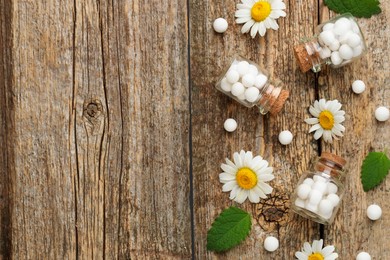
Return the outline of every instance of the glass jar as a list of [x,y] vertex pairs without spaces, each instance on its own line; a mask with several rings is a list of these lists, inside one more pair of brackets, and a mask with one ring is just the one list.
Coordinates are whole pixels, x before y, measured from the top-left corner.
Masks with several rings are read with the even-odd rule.
[[271,115],[275,115],[280,112],[290,93],[286,90],[282,89],[280,81],[270,82],[268,73],[257,64],[240,56],[236,56],[232,61],[229,67],[226,68],[221,76],[218,80],[215,86],[218,90],[232,98],[247,107],[257,106],[259,109],[261,114],[267,114],[269,111]]
[[306,173],[301,177],[297,185],[297,187],[292,197],[292,203],[291,207],[293,211],[304,217],[308,218],[316,222],[327,225],[332,223],[337,212],[344,194],[344,186],[342,182],[345,173],[343,169],[346,163],[346,160],[334,154],[326,152],[323,152],[320,158],[317,159],[314,166],[314,170]]
[[337,16],[330,20],[317,26],[315,31],[316,33],[313,37],[303,39],[301,44],[294,47],[294,53],[302,72],[306,72],[311,69],[312,71],[316,73],[320,71],[323,65],[329,65],[334,68],[338,68],[350,63],[364,55],[367,49],[367,47],[363,35],[357,22],[351,14],[347,13],[342,15]]

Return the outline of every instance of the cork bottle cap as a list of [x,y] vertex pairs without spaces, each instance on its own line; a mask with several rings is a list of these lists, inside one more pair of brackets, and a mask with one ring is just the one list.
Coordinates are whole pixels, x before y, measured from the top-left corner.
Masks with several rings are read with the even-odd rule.
[[343,158],[334,154],[327,152],[322,152],[321,154],[321,158],[331,161],[338,165],[342,167],[346,164],[346,160]]
[[301,44],[294,47],[294,53],[296,58],[298,62],[298,64],[302,72],[304,72],[304,73],[308,71],[312,68],[312,62],[308,53],[306,49],[305,44]]
[[270,109],[270,112],[273,116],[277,114],[281,111],[283,107],[285,102],[289,96],[289,91],[285,90],[282,90],[279,95],[278,97],[272,105]]

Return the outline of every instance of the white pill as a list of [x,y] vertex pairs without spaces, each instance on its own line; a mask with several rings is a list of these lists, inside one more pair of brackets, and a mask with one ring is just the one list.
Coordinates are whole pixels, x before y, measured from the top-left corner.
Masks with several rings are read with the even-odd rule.
[[312,189],[314,189],[320,192],[322,193],[320,194],[324,194],[326,192],[327,188],[327,184],[326,182],[318,181],[319,182],[315,182],[312,187]]
[[260,89],[263,88],[266,83],[268,79],[267,76],[266,76],[262,74],[258,74],[260,75],[256,76],[254,85],[256,85],[254,86]]
[[245,98],[245,93],[242,94],[238,96],[237,95],[237,99],[241,100],[239,101],[243,101],[247,98]]
[[339,41],[335,39],[332,43],[328,46],[331,51],[335,51],[339,50],[340,46],[340,42]]
[[332,64],[336,66],[341,64],[343,60],[340,56],[338,51],[334,51],[333,53],[332,51],[331,58]]
[[325,47],[321,48],[321,49],[319,53],[320,57],[323,59],[329,58],[331,55],[331,51],[328,47]]
[[350,35],[354,33],[350,31],[346,33],[347,34],[342,35],[341,34],[338,39],[340,43],[341,44],[346,44]]
[[360,45],[361,41],[361,37],[358,34],[354,33],[349,33],[347,38],[348,38],[346,42],[351,48],[353,48],[359,45]]
[[313,178],[314,182],[326,182],[326,178],[323,177],[319,175],[314,175]]
[[310,186],[310,187],[314,184],[314,180],[311,178],[307,178],[302,182],[304,183]]
[[337,185],[333,184],[335,183],[329,182],[327,185],[327,194],[336,194],[338,190],[338,189]]
[[286,130],[285,130],[281,132],[280,132],[278,137],[279,141],[282,145],[287,145],[291,143],[293,139],[293,135],[290,131]]
[[334,23],[326,23],[322,28],[323,31],[332,30],[334,26]]
[[318,208],[319,213],[324,216],[329,216],[330,212],[331,214],[333,210],[333,203],[331,201],[327,199],[324,199],[320,201]]
[[226,77],[229,83],[233,84],[237,82],[238,81],[240,76],[238,72],[234,69],[231,68],[226,74]]
[[344,44],[340,46],[339,51],[340,57],[345,60],[350,60],[353,56],[353,50],[348,44]]
[[249,63],[246,61],[242,61],[237,64],[237,70],[240,76],[242,76],[248,73],[249,71]]
[[388,108],[383,106],[378,107],[375,111],[375,118],[379,121],[387,121],[390,117],[390,112]]
[[249,66],[248,73],[252,74],[255,78],[256,77],[258,73],[258,70],[256,66],[251,64]]
[[336,194],[330,194],[328,195],[327,195],[326,199],[332,202],[333,206],[334,207],[335,207],[339,204],[340,200],[339,196]]
[[305,209],[306,209],[314,213],[317,213],[318,209],[318,204],[316,204],[306,203],[305,205]]
[[259,89],[258,89],[255,87],[249,87],[249,88],[245,90],[245,99],[249,102],[254,102],[258,99],[259,95]]
[[273,252],[278,249],[279,245],[279,242],[277,238],[272,236],[268,236],[264,241],[264,247],[267,251],[272,252]]
[[228,26],[228,25],[227,21],[223,18],[218,18],[214,20],[213,25],[214,30],[219,33],[223,33],[227,30]]
[[352,89],[354,93],[359,94],[363,93],[364,92],[366,87],[364,82],[360,80],[355,80],[352,84]]
[[354,48],[353,49],[353,57],[357,57],[361,55],[363,51],[363,47],[360,45],[359,45]]
[[305,208],[305,201],[299,198],[298,198],[295,200],[295,204],[296,206],[301,208]]
[[351,31],[351,24],[350,20],[344,17],[339,19],[335,22],[335,24],[333,30],[333,32],[337,35],[341,35],[346,34],[350,29]]
[[359,33],[360,35],[360,30],[358,25],[352,18],[350,19],[352,31],[356,33]]
[[249,73],[245,74],[242,78],[242,84],[246,87],[248,88],[253,86],[255,81],[255,76],[252,74]]
[[313,189],[310,191],[309,198],[309,203],[313,205],[318,205],[318,204],[321,200],[323,196],[323,193],[315,189]]
[[237,82],[233,84],[232,87],[231,93],[235,96],[239,96],[243,94],[244,94],[245,90],[245,87],[241,84],[243,83]]
[[311,187],[308,185],[304,183],[303,183],[299,185],[297,189],[297,194],[300,199],[305,200],[307,199],[311,191]]
[[325,44],[329,46],[332,42],[336,40],[334,33],[330,30],[326,30],[328,31],[324,31],[320,33],[319,38],[321,38],[321,39]]
[[356,256],[356,260],[371,260],[371,256],[366,252],[361,252]]
[[325,215],[324,214],[320,214],[321,217],[327,220],[329,220],[332,216],[332,212],[333,214],[332,210],[331,212]]
[[228,82],[226,77],[224,77],[221,81],[220,86],[221,84],[221,89],[227,92],[230,92],[232,87],[232,85]]
[[373,221],[380,219],[382,214],[382,210],[379,205],[373,204],[367,208],[367,215],[370,220],[375,220]]
[[237,123],[235,119],[231,118],[229,118],[225,120],[224,125],[224,129],[229,132],[231,132],[235,131],[237,127]]

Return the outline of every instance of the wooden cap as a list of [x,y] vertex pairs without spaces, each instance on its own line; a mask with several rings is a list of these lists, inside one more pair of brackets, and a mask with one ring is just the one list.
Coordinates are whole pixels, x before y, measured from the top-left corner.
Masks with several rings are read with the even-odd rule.
[[304,72],[304,73],[310,70],[312,67],[313,66],[304,44],[301,44],[294,47],[294,53],[296,58],[298,62],[298,64],[302,72]]
[[277,99],[272,105],[271,109],[270,110],[271,115],[273,115],[273,116],[277,114],[281,111],[283,107],[285,102],[289,96],[289,91],[285,90],[282,90]]
[[346,164],[346,160],[343,158],[334,154],[327,152],[322,152],[321,154],[321,158],[331,161],[338,165],[342,167]]

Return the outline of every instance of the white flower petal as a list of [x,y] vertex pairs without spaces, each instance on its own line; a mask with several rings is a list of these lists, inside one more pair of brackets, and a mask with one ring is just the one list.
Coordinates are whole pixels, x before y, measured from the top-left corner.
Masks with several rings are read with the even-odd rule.
[[242,0],[243,5],[244,4],[252,7],[254,3],[254,1],[252,0]]
[[252,20],[253,21],[251,17],[241,17],[239,18],[238,18],[234,21],[238,24],[241,24],[246,23]]
[[220,182],[225,183],[230,182],[228,181],[232,181],[236,179],[236,176],[225,172],[221,173],[219,175]]
[[222,191],[225,192],[231,191],[236,185],[237,187],[237,183],[234,179],[234,181],[231,181],[224,184],[222,188]]
[[337,253],[333,253],[329,256],[325,257],[325,259],[323,260],[334,260],[338,258],[338,254]]
[[230,198],[232,200],[235,198],[238,192],[241,188],[237,185],[237,186],[234,187],[230,193],[229,199]]
[[323,134],[323,137],[324,141],[331,143],[332,143],[332,131],[328,130],[325,130]]
[[317,140],[323,135],[324,130],[321,128],[317,130],[316,131],[314,134],[314,139]]
[[244,4],[238,4],[236,5],[237,9],[249,9],[249,11],[252,7],[252,6]]
[[345,117],[343,116],[336,116],[335,115],[334,120],[336,123],[341,123],[345,121]]
[[302,252],[297,251],[295,254],[295,258],[296,256],[298,260],[308,260],[308,255],[307,255]]
[[255,172],[256,172],[266,167],[268,167],[268,161],[264,160],[261,160],[259,163],[251,167]]
[[258,203],[260,200],[260,198],[253,189],[251,190],[249,190],[249,194],[248,199],[249,197],[250,202],[254,203]]
[[314,106],[310,106],[309,111],[313,116],[318,118],[321,111],[316,107]]
[[321,128],[321,125],[320,124],[316,124],[314,125],[309,129],[309,133],[310,133],[317,130]]
[[260,22],[258,28],[259,26],[259,31],[258,29],[260,36],[264,37],[262,36],[264,36],[266,32],[266,28],[263,22]]
[[233,155],[234,162],[237,168],[239,168],[243,167],[243,163],[241,159],[241,157],[239,153],[235,152]]
[[303,120],[308,124],[315,124],[319,123],[319,119],[317,118],[310,118]]
[[247,199],[248,195],[248,191],[243,189],[240,189],[237,193],[236,198],[233,200],[241,204]]
[[335,124],[333,128],[338,130],[342,132],[345,131],[345,127],[343,125],[339,124]]
[[251,162],[253,158],[253,156],[252,152],[249,151],[245,153],[244,156],[244,166],[250,166]]
[[279,27],[276,21],[273,19],[269,17],[265,20],[267,20],[270,26],[270,28],[272,28],[274,30],[278,30]]
[[258,182],[257,186],[266,194],[268,194],[272,193],[273,189],[271,186],[266,183],[262,182]]
[[320,253],[322,249],[323,245],[323,240],[321,239],[319,240],[315,240],[314,239],[312,248],[314,252],[316,252]]
[[261,163],[263,159],[262,158],[261,156],[255,156],[252,160],[252,161],[249,166],[250,168],[254,169],[256,166],[257,165]]
[[255,23],[252,27],[250,33],[251,37],[254,38],[255,38],[256,35],[258,31],[259,23]]
[[325,257],[331,254],[335,249],[335,247],[330,245],[331,246],[327,246],[321,250],[321,252]]
[[267,197],[265,193],[256,185],[252,190],[254,192],[261,198],[266,199]]
[[256,171],[257,175],[259,178],[263,175],[267,175],[272,174],[273,170],[273,167],[266,167],[268,168],[263,168],[259,170]]
[[235,17],[251,17],[251,10],[249,9],[240,9],[241,10],[237,10],[235,13]]
[[286,12],[281,10],[273,10],[272,12],[278,16],[277,18],[282,17],[286,17]]
[[260,174],[259,176],[258,174],[258,179],[265,182],[273,180],[275,177],[273,174]]
[[224,172],[232,174],[235,174],[237,170],[237,169],[232,167],[232,166],[225,164],[221,164],[221,168]]
[[321,111],[326,110],[327,110],[327,103],[325,99],[320,99],[318,105],[319,103],[319,108]]
[[235,164],[230,160],[227,158],[225,158],[226,163],[230,166],[236,170],[237,170],[237,168]]

